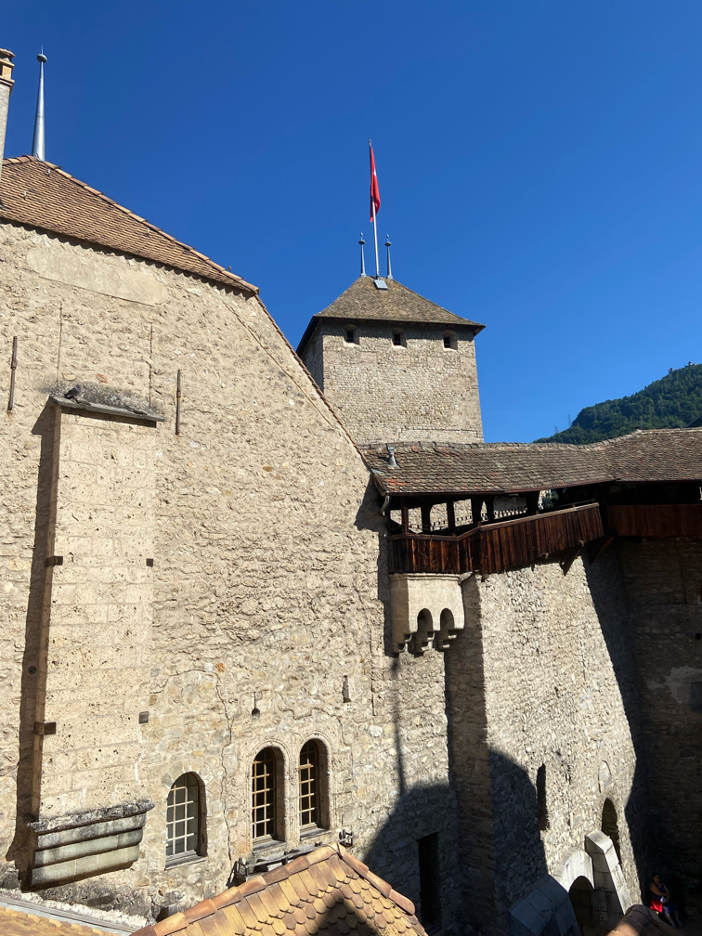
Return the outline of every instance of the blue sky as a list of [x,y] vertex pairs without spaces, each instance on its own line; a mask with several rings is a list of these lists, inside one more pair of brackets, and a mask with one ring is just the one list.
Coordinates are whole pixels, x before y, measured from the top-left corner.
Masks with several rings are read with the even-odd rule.
[[373,136],[382,201],[378,233],[391,235],[395,278],[441,305],[488,326],[476,339],[485,439],[529,441],[565,425],[585,405],[631,393],[690,360],[700,362],[702,275],[702,3],[640,0],[405,2],[255,0],[250,2],[123,0],[118,4],[18,0],[0,12],[0,44],[17,54],[5,155],[30,151],[38,66],[35,57],[43,42],[47,57],[47,158],[253,282],[290,341],[296,345],[310,316],[332,302],[358,274],[358,235],[362,228],[370,247],[367,137]]

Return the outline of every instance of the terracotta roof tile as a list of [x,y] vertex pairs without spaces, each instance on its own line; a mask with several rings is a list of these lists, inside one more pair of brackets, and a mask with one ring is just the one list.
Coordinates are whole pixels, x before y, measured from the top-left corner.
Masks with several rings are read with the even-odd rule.
[[312,317],[297,349],[301,356],[315,329],[320,320],[339,319],[346,321],[381,321],[398,324],[434,324],[459,327],[468,325],[476,334],[486,326],[471,320],[460,317],[414,292],[395,280],[387,280],[387,290],[377,290],[372,277],[360,277],[329,306]]
[[53,164],[25,156],[3,160],[0,182],[0,219],[59,234],[149,260],[251,293],[258,293],[258,289],[192,248],[182,243]]
[[606,482],[644,482],[702,480],[702,429],[660,429],[635,432],[619,438],[582,446],[554,443],[451,443],[394,443],[397,468],[389,468],[386,444],[358,446],[380,489],[389,494],[460,493],[509,493],[567,487]]
[[381,932],[393,936],[408,932],[413,936],[425,936],[424,931],[414,916],[414,906],[340,846],[333,848],[326,846],[283,867],[259,876],[172,917],[139,931],[135,936],[168,936],[172,933],[184,936],[265,936],[316,936],[321,932],[329,936],[347,936],[352,930],[355,936],[376,936]]
[[5,936],[105,936],[105,930],[95,928],[87,924],[83,925],[66,920],[60,920],[37,913],[27,912],[0,905],[0,935]]

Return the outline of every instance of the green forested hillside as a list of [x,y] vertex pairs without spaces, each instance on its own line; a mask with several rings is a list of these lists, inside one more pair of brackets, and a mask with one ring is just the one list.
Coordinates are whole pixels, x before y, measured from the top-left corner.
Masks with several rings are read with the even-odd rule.
[[686,427],[702,414],[702,365],[689,364],[683,368],[672,370],[663,378],[654,382],[635,394],[615,400],[609,400],[583,409],[568,428],[549,437],[535,440],[541,442],[560,442],[576,444],[584,444],[623,435],[636,429],[677,428]]

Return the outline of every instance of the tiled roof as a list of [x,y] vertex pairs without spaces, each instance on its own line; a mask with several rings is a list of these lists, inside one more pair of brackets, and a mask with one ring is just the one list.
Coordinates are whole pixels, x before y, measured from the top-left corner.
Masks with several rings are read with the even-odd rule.
[[662,429],[636,432],[616,439],[581,446],[555,443],[528,444],[488,443],[462,444],[440,443],[396,443],[394,447],[398,468],[389,469],[387,446],[376,444],[359,447],[381,490],[395,494],[456,493],[502,493],[567,487],[610,481],[648,482],[702,479],[702,429]]
[[372,277],[366,276],[359,278],[327,308],[313,316],[298,347],[298,355],[302,353],[320,319],[341,319],[351,321],[381,321],[397,323],[434,324],[449,326],[470,326],[476,333],[486,326],[458,316],[424,298],[395,280],[386,280],[387,290],[377,290]]
[[67,173],[56,165],[27,156],[3,160],[0,182],[0,220],[7,220],[63,235],[149,260],[251,293],[257,293],[258,289],[201,254]]
[[98,929],[88,926],[61,920],[38,914],[17,910],[0,905],[0,935],[5,936],[105,936],[105,929]]
[[426,936],[414,913],[414,906],[341,846],[325,846],[274,870],[255,877],[191,908],[138,931],[134,936],[169,936],[172,932],[186,936],[314,936],[318,933],[328,936],[401,936]]

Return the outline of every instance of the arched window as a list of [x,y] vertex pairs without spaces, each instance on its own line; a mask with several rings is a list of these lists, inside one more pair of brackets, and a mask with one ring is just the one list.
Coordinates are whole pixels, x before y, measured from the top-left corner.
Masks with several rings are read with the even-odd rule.
[[300,753],[299,774],[299,797],[300,825],[301,829],[310,826],[318,827],[320,823],[320,765],[319,750],[315,741],[308,741],[303,747]]
[[326,748],[320,741],[312,739],[306,742],[300,751],[299,764],[299,821],[302,834],[321,828],[329,828],[327,776],[327,755]]
[[254,841],[271,838],[282,838],[283,806],[282,799],[282,785],[279,781],[281,758],[280,752],[270,746],[260,751],[252,763],[252,836]]
[[198,777],[192,773],[187,773],[180,776],[173,784],[168,794],[166,819],[167,825],[166,856],[171,859],[188,857],[205,854],[205,833],[204,810],[205,802],[204,789]]
[[620,840],[617,815],[615,806],[610,799],[606,799],[603,808],[601,826],[602,832],[612,840],[619,860],[621,862]]

